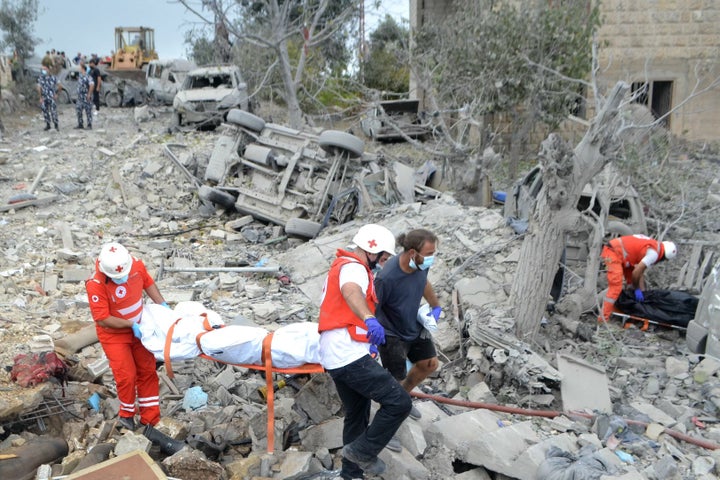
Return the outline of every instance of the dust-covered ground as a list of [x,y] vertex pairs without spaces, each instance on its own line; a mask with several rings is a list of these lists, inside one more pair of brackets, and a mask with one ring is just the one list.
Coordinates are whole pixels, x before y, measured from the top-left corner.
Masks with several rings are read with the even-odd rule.
[[[0,206],[30,193],[48,203],[0,211],[0,320],[0,364],[10,367],[16,354],[28,352],[35,336],[45,334],[57,340],[87,325],[90,320],[82,274],[89,273],[103,241],[121,240],[155,272],[178,258],[188,258],[196,266],[255,265],[263,259],[290,258],[305,242],[284,238],[280,228],[253,221],[233,243],[217,232],[227,230],[226,223],[242,215],[206,209],[198,200],[194,186],[163,153],[165,143],[182,144],[180,158],[191,173],[200,178],[220,131],[171,131],[171,110],[164,108],[151,109],[152,119],[136,123],[132,109],[102,109],[90,130],[75,130],[75,108],[60,106],[60,132],[46,131],[39,111],[16,112],[2,118],[6,129],[0,144]],[[597,326],[593,312],[577,319],[595,331],[591,340],[576,339],[548,314],[532,349],[554,365],[557,352],[576,356],[605,369],[615,415],[657,422],[632,406],[651,404],[676,420],[672,427],[680,432],[719,442],[720,429],[715,428],[720,398],[716,392],[720,381],[714,373],[701,384],[692,373],[701,358],[688,352],[681,331],[658,328],[641,331],[635,326],[624,330],[618,322]],[[678,260],[648,274],[652,287],[674,286],[690,259],[690,242],[707,241],[707,250],[717,248],[717,202],[708,193],[716,176],[719,158],[711,146],[673,142],[663,158],[627,167],[639,176],[635,182],[647,206],[648,224],[652,235],[664,232],[681,246]],[[483,380],[498,403],[523,408],[563,409],[558,383],[536,389],[506,374],[489,358],[470,360],[466,354],[473,343],[465,334],[460,341],[464,348],[441,353],[442,368],[423,385],[428,392],[460,398],[474,385]],[[475,277],[511,252],[499,247],[491,254],[460,252],[457,232],[479,232],[471,227],[483,209],[467,210],[466,216],[443,221],[442,212],[457,208],[449,190],[432,227],[440,235],[444,266],[434,276],[449,322],[454,281]],[[664,434],[652,441],[631,442],[623,447],[634,455],[640,478],[714,478],[715,453]],[[220,274],[166,274],[159,284],[163,291],[195,290],[204,304],[227,318],[258,314],[247,305],[248,294]],[[241,282],[259,284],[269,304],[281,305],[287,315],[283,321],[313,320],[317,308],[300,290],[271,278],[248,277]],[[0,372],[0,404],[7,413],[19,414],[38,401],[42,389],[22,389],[10,380],[9,371]],[[379,145],[368,144],[367,149],[418,166],[437,157],[402,143]],[[450,478],[468,466],[452,470],[433,445],[423,459],[433,478]],[[372,221],[413,215],[414,207],[396,206],[379,209],[362,220]],[[40,434],[33,424],[16,424],[11,414],[5,421],[1,436]],[[302,279],[303,257],[283,266],[291,278]],[[333,227],[319,237],[344,234],[351,238],[353,228]],[[512,179],[491,177],[497,188],[508,189]],[[537,427],[547,437],[561,433],[546,425]],[[509,231],[492,238],[511,244],[513,235]],[[592,431],[592,423],[580,422],[569,429]],[[78,403],[84,404],[89,390],[77,387]],[[272,108],[273,120],[279,123],[282,109]],[[483,239],[465,236],[465,240],[480,244]],[[541,406],[539,394],[551,395]],[[487,207],[500,216],[501,206]],[[269,117],[271,108],[257,113]]]

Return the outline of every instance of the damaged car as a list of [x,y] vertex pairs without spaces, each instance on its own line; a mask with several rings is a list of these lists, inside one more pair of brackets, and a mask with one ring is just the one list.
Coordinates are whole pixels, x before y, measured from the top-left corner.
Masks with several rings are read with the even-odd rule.
[[243,110],[233,109],[228,113],[224,131],[211,154],[199,194],[202,199],[227,209],[232,209],[260,220],[283,226],[287,235],[313,239],[326,225],[343,223],[353,220],[356,214],[376,205],[408,199],[412,201],[418,197],[434,198],[440,194],[431,188],[415,184],[415,173],[413,169],[398,163],[383,169],[381,157],[364,152],[364,142],[356,136],[342,131],[326,130],[318,134],[292,129],[282,125],[266,122],[261,118]]
[[420,111],[420,100],[395,100],[380,102],[368,110],[361,121],[361,128],[366,137],[378,141],[390,141],[405,140],[405,137],[416,139],[423,139],[432,132],[432,125],[427,121],[425,113]]
[[[114,108],[124,106],[128,106],[141,105],[145,103],[145,99],[144,88],[137,82],[112,76],[105,71],[101,71],[102,84],[100,92],[100,104]],[[58,102],[62,104],[68,104],[77,102],[77,86],[80,73],[78,69],[63,69],[58,75],[58,81],[61,86],[57,93]]]
[[249,107],[247,84],[243,80],[238,66],[208,66],[189,71],[173,100],[174,118],[174,126],[190,125],[216,127],[222,123],[231,109],[241,109],[247,111]]
[[146,91],[150,104],[157,105],[164,104],[171,105],[180,85],[184,82],[188,72],[197,68],[194,62],[183,59],[169,59],[167,60],[151,60],[147,66],[146,77]]
[[[597,218],[603,209],[607,209],[607,218],[604,228],[606,238],[636,234],[647,234],[647,226],[643,205],[636,190],[628,183],[622,180],[609,164],[597,177],[594,185],[589,184],[585,186],[577,205],[577,210],[586,215],[593,215]],[[539,193],[543,183],[541,166],[537,165],[521,179],[514,184],[510,193],[506,197],[504,208],[504,217],[510,219],[511,226],[514,222],[516,231],[526,225],[534,208]],[[567,263],[576,263],[586,261],[588,254],[591,235],[591,222],[579,222],[578,228],[567,234],[565,253]]]

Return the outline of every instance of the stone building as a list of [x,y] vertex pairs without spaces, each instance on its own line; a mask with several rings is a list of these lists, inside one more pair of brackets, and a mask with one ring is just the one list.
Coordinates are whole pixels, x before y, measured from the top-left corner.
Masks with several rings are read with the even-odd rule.
[[[708,0],[602,0],[600,4],[602,23],[599,33],[599,52],[600,70],[598,74],[599,91],[605,91],[620,80],[633,84],[634,101],[646,104],[657,118],[673,110],[664,122],[672,133],[690,140],[720,140],[720,19],[720,1]],[[410,29],[415,29],[444,16],[452,9],[454,0],[410,0]],[[422,92],[413,91],[413,80],[410,91],[422,99]],[[694,94],[710,89],[701,95]]]

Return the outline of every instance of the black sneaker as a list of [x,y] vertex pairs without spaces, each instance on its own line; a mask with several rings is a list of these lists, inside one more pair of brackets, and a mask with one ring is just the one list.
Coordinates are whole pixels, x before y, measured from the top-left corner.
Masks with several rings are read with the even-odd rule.
[[54,124],[56,131],[59,131],[59,127],[58,123],[56,123]]
[[386,470],[386,464],[378,457],[374,457],[373,459],[365,460],[361,458],[353,448],[351,443],[343,447],[342,452],[343,457],[358,465],[366,474],[378,475],[382,473]]
[[46,124],[46,128],[45,126],[44,131],[46,131],[50,130],[51,126],[50,128],[50,124]]
[[117,422],[117,424],[121,427],[128,429],[128,430],[135,431],[137,427],[136,425],[133,417],[118,417]]
[[92,125],[88,125],[87,128],[88,130],[92,130]]
[[84,129],[84,126],[81,124],[80,124],[75,127],[73,128],[76,129]]

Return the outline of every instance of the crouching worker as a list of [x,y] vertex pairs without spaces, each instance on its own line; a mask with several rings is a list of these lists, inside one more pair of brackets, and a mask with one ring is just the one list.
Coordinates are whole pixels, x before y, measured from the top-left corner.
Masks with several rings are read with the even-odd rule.
[[[369,355],[370,348],[385,343],[384,330],[374,315],[376,300],[372,272],[383,252],[394,255],[395,241],[393,234],[386,227],[371,224],[361,227],[352,240],[354,247],[348,250],[338,249],[324,285],[319,320],[321,363],[333,379],[345,411],[341,479],[363,478],[363,473],[378,475],[385,470],[385,463],[377,457],[409,414],[412,406],[411,398],[402,386]],[[371,423],[369,422],[371,401],[377,402],[380,406]]]
[[141,335],[138,325],[141,320],[143,305],[143,290],[154,303],[168,306],[142,261],[132,256],[125,247],[118,243],[108,243],[103,246],[95,265],[96,270],[90,279],[86,281],[86,289],[92,316],[95,323],[98,339],[106,355],[117,386],[117,394],[120,402],[119,423],[130,430],[135,430],[136,399],[139,408],[140,424],[145,426],[145,434],[152,442],[159,441],[164,448],[163,441],[173,440],[152,428],[160,421],[159,392],[159,383],[154,355],[143,346],[140,340]]
[[602,316],[597,320],[601,321],[608,321],[613,310],[615,303],[622,291],[624,278],[627,285],[633,287],[635,300],[643,303],[645,286],[644,275],[646,270],[661,261],[674,259],[677,254],[677,246],[671,241],[659,241],[640,234],[619,237],[611,240],[608,245],[604,246],[601,255],[605,263],[607,270],[608,289],[603,302]]

